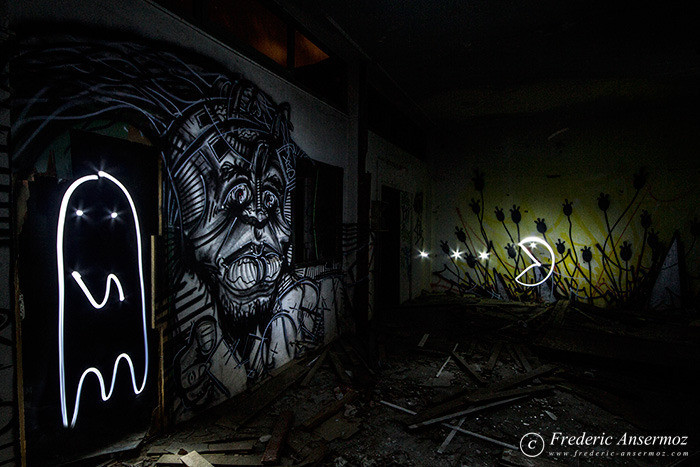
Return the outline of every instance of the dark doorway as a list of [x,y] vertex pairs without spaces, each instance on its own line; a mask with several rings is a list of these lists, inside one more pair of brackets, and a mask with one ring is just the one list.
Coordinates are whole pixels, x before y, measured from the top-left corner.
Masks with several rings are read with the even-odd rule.
[[30,192],[26,219],[19,240],[19,278],[26,312],[22,327],[25,411],[28,465],[51,465],[60,464],[122,442],[129,446],[135,444],[148,428],[156,401],[157,378],[153,354],[154,347],[150,327],[150,236],[157,233],[158,220],[157,171],[158,154],[155,148],[97,134],[74,131],[70,135],[71,150],[60,163],[71,166],[72,179],[59,179],[55,175],[38,176],[28,184]]
[[399,281],[400,271],[400,191],[386,186],[382,186],[381,199],[381,213],[380,228],[378,232],[378,259],[376,279],[377,303],[379,309],[397,306],[400,300],[400,285]]

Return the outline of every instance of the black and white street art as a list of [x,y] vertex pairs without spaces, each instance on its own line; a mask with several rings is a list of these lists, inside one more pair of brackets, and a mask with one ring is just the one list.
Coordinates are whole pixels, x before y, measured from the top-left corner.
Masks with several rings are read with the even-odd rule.
[[37,155],[59,134],[79,123],[97,119],[134,125],[160,152],[163,165],[163,232],[170,290],[168,328],[171,337],[172,375],[178,395],[174,408],[176,418],[187,418],[196,410],[214,405],[244,389],[248,382],[294,358],[303,349],[323,342],[331,307],[323,305],[338,302],[332,274],[326,287],[323,279],[307,277],[294,267],[292,245],[292,194],[295,187],[295,161],[306,156],[291,138],[290,105],[277,103],[253,83],[240,76],[217,71],[217,65],[199,65],[181,54],[132,42],[95,41],[61,37],[21,44],[12,62],[15,87],[13,134],[13,163],[19,174],[30,174]]

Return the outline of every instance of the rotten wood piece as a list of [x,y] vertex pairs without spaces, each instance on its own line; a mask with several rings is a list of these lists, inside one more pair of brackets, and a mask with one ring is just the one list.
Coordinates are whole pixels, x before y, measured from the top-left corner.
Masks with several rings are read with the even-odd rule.
[[262,457],[262,463],[265,465],[275,464],[279,462],[281,455],[281,450],[283,446],[293,422],[294,414],[292,411],[285,411],[280,414],[280,417],[275,426],[272,433],[272,436],[267,445]]
[[303,429],[308,431],[314,429],[326,420],[339,411],[347,404],[357,399],[358,393],[352,390],[350,390],[345,394],[343,398],[332,403],[306,420],[301,426]]
[[472,377],[476,381],[478,385],[486,385],[487,383],[476,371],[471,365],[464,360],[460,355],[453,351],[451,355],[455,362]]

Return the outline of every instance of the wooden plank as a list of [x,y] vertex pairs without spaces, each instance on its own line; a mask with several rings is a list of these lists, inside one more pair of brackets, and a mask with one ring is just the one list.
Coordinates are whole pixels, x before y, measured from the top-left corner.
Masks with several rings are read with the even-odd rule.
[[343,383],[347,385],[351,385],[351,379],[345,371],[345,369],[342,364],[338,356],[334,351],[330,351],[328,355],[335,370],[338,376]]
[[[538,393],[539,389],[535,390],[528,388],[509,391],[504,391],[507,389],[530,380],[536,378],[553,370],[553,366],[545,365],[529,373],[515,376],[485,388],[481,388],[470,392],[461,391],[455,398],[437,404],[419,413],[418,417],[411,421],[411,425],[451,412],[456,412],[461,409],[472,403],[505,398],[517,395],[523,395],[528,393],[527,391]],[[546,386],[547,389],[551,389],[551,386]]]
[[236,441],[232,442],[214,443],[208,443],[206,449],[198,451],[201,453],[216,453],[239,452],[249,452],[253,451],[257,439],[249,439],[251,440]]
[[529,362],[526,356],[525,356],[521,345],[515,345],[514,347],[515,353],[517,357],[520,361],[522,365],[527,372],[531,372],[532,371],[532,367]]
[[325,349],[318,358],[302,381],[301,386],[307,387],[310,382],[321,367],[327,356],[328,351],[329,350]]
[[245,455],[223,454],[209,454],[204,456],[206,460],[215,466],[253,466],[262,465],[260,455]]
[[482,385],[486,385],[487,383],[460,355],[453,351],[451,355],[457,364],[469,374],[472,378],[476,380],[477,384]]
[[262,457],[262,463],[265,465],[274,464],[278,463],[281,456],[281,449],[286,439],[293,422],[294,414],[292,411],[285,411],[280,414],[280,417],[274,427],[271,438],[268,443]]
[[496,392],[484,391],[476,391],[464,397],[466,401],[474,403],[489,401],[523,395],[528,395],[540,392],[544,392],[555,388],[554,386],[548,385],[538,385],[524,388],[518,388]]
[[[451,355],[448,355],[447,359],[445,361],[435,376],[436,378],[440,376],[440,375],[451,359]],[[458,345],[459,344],[455,344],[454,349],[453,347],[452,353],[456,352]]]
[[423,348],[428,339],[430,335],[429,333],[425,333],[419,342],[418,345],[419,348]]
[[[457,430],[452,429],[436,452],[440,453],[438,454],[443,454],[449,445],[456,434]],[[461,427],[467,418],[461,418],[458,422],[456,426],[456,427],[461,428]]]
[[[517,446],[509,444],[499,440],[492,438],[473,432],[469,431],[457,426],[442,422],[440,425],[447,428],[458,432],[470,436],[499,445],[508,449],[519,449]],[[386,401],[382,400],[379,402],[382,404],[415,416],[416,412]]]
[[180,456],[173,454],[164,454],[156,461],[156,465],[172,465],[181,466],[184,464],[180,460]]
[[[205,454],[207,455],[200,456],[211,465],[216,466],[254,466],[261,465],[261,455],[241,455],[219,454]],[[163,466],[177,466],[181,467],[185,464],[181,460],[181,456],[174,454],[168,454],[162,456],[157,460],[156,465]]]
[[530,372],[518,375],[505,379],[486,388],[483,390],[490,390],[496,392],[518,385],[546,374],[554,370],[556,366],[550,365],[543,365]]
[[350,389],[341,400],[336,400],[325,408],[315,414],[308,419],[301,425],[304,430],[311,430],[317,427],[327,419],[339,411],[347,404],[353,401],[358,397],[358,393]]
[[196,451],[191,451],[186,455],[181,457],[180,460],[182,463],[189,467],[213,467],[213,464],[212,464]]
[[494,368],[500,354],[503,344],[504,343],[499,341],[495,344],[490,357],[486,365],[486,369],[491,372],[492,372]]
[[502,400],[479,406],[467,408],[458,412],[440,416],[419,422],[408,426],[409,429],[415,429],[446,421],[455,418],[499,406],[508,404],[525,397],[523,396]]
[[266,406],[275,401],[279,400],[280,396],[285,390],[296,382],[304,375],[307,370],[304,366],[300,365],[295,362],[285,365],[285,369],[281,373],[274,377],[269,379],[252,392],[247,392],[235,397],[229,401],[220,405],[216,412],[228,414],[219,418],[215,423],[230,428],[238,428],[253,417]]
[[512,345],[508,345],[507,344],[506,349],[511,359],[516,367],[524,368],[522,364],[516,356],[514,349]]

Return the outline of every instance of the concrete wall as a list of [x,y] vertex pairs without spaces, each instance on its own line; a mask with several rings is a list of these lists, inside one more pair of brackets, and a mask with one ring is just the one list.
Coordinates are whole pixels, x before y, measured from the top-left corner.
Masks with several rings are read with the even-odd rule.
[[[451,269],[434,281],[435,290],[472,291],[505,297],[549,300],[573,296],[599,306],[646,307],[675,231],[679,231],[691,283],[691,294],[697,294],[698,248],[693,246],[698,234],[698,206],[700,165],[696,156],[700,148],[692,135],[700,120],[689,104],[663,102],[654,104],[638,102],[603,105],[557,113],[496,119],[462,129],[463,137],[443,146],[436,155],[434,195],[435,218],[432,250],[440,254],[440,269],[445,265]],[[517,245],[509,254],[508,245],[518,244],[518,237],[535,236],[547,241],[556,254],[555,297],[551,297],[552,281],[536,290],[520,286],[512,280],[523,270],[524,257]],[[488,259],[466,262],[468,253],[488,252]],[[543,246],[534,253],[544,263],[552,264]],[[666,294],[665,306],[678,307],[681,303]],[[521,220],[515,224],[510,212],[514,207]],[[535,282],[534,270],[521,280]],[[463,253],[455,260],[447,257],[458,249]],[[592,260],[587,263],[583,249],[590,249]],[[496,208],[502,209],[503,223],[499,219]],[[444,241],[448,254],[443,253],[440,241]],[[677,264],[670,264],[666,265],[677,273]],[[502,279],[495,280],[494,267]],[[493,242],[493,249],[487,249],[488,241]]]
[[[419,252],[432,244],[431,231],[431,185],[428,164],[420,160],[374,133],[370,131],[368,139],[368,149],[366,169],[372,175],[371,198],[374,202],[381,201],[381,187],[386,186],[399,190],[401,194],[401,225],[400,264],[396,266],[400,279],[400,302],[404,302],[420,295],[422,291],[429,289],[430,277],[430,261],[420,258]],[[422,196],[422,211],[415,205],[416,195]]]

